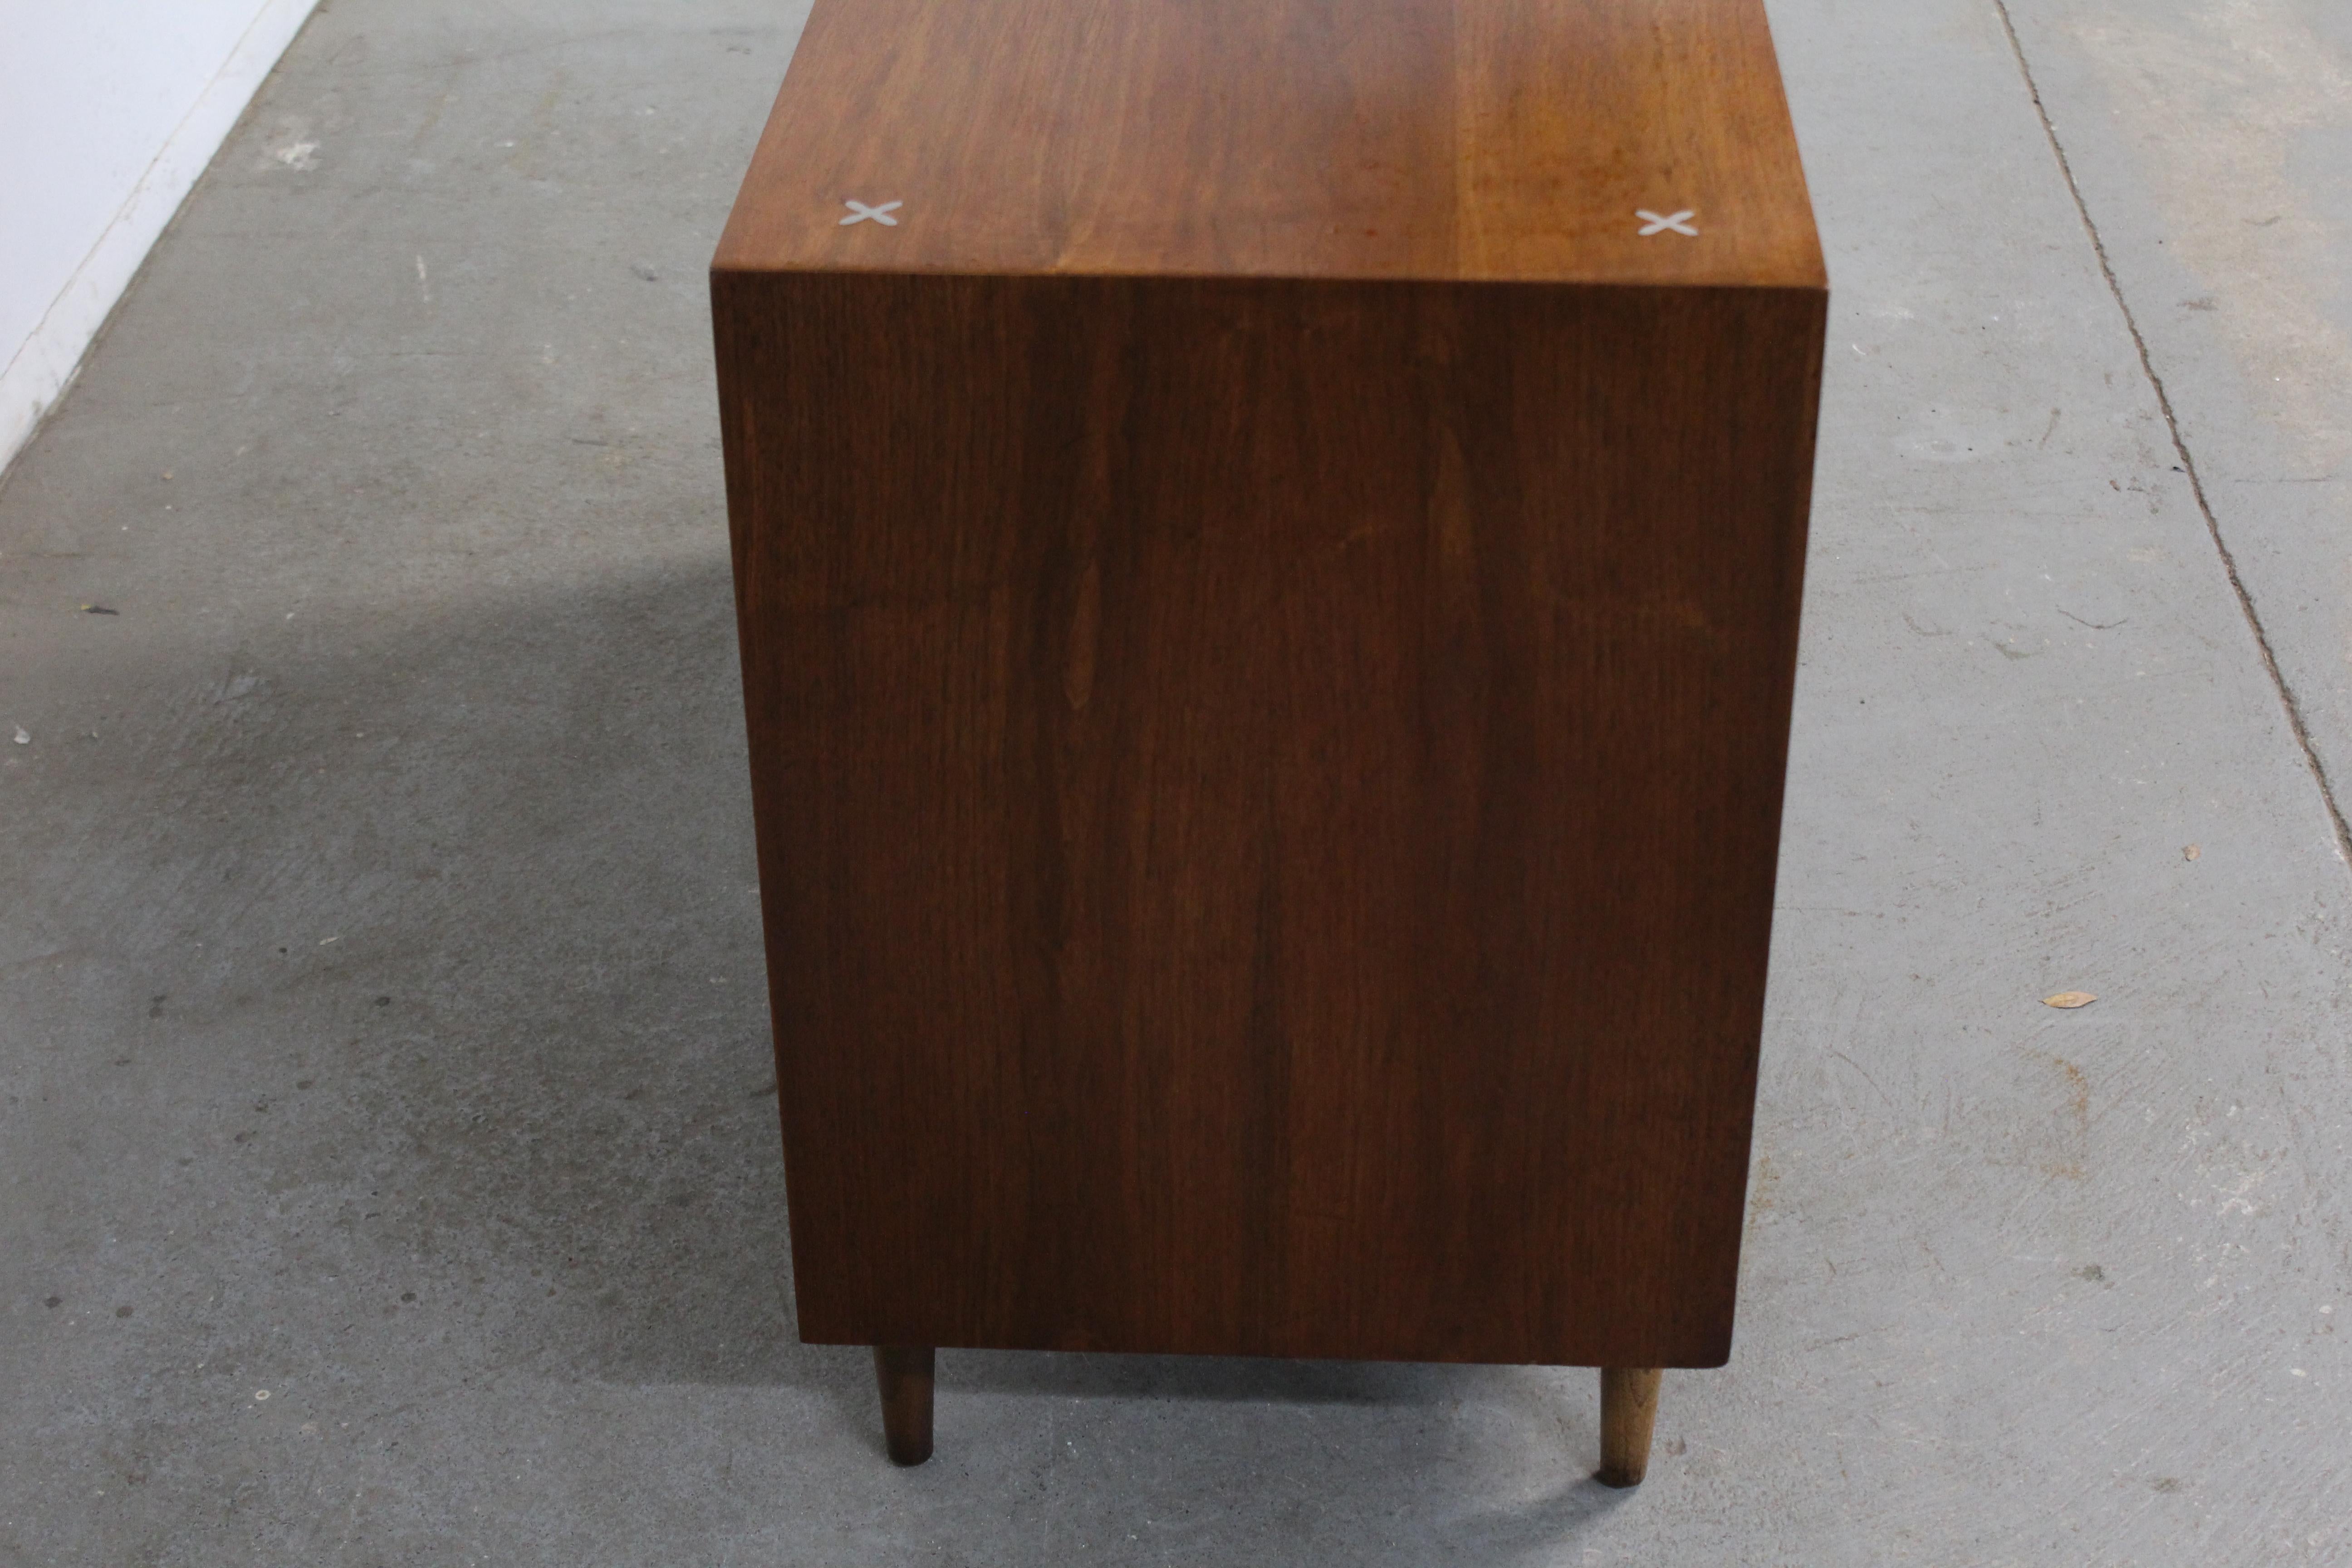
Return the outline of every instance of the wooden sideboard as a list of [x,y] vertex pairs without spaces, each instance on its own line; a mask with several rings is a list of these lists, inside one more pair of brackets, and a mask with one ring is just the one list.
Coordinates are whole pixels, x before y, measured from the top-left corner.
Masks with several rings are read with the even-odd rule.
[[929,1454],[934,1346],[1590,1364],[1604,1371],[1604,1480],[1640,1479],[1661,1368],[1719,1366],[1729,1354],[1797,634],[1827,289],[1759,0],[818,0],[718,252],[710,279],[800,1331],[806,1341],[876,1345],[893,1457]]

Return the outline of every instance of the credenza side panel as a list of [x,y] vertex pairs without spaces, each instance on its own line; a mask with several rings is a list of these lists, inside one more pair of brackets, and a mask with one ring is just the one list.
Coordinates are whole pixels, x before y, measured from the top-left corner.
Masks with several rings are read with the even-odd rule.
[[808,1341],[1630,1365],[1718,1365],[1730,1342],[1795,649],[1824,299],[1819,290],[718,272],[713,294],[800,1325]]

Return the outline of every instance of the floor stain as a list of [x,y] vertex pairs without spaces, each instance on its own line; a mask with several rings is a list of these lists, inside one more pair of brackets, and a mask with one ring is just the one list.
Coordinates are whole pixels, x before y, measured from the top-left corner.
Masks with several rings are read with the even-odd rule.
[[2077,1065],[2053,1055],[2048,1058],[2063,1076],[2064,1094],[2054,1157],[2045,1162],[2042,1168],[2049,1174],[2072,1180],[2083,1180],[2087,1154],[2090,1087],[2087,1078]]

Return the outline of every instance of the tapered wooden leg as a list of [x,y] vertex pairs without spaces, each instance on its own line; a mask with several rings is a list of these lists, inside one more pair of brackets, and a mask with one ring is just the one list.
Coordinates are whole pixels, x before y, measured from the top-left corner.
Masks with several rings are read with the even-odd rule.
[[1644,1479],[1650,1452],[1662,1374],[1661,1368],[1601,1368],[1601,1434],[1602,1461],[1596,1479],[1613,1488],[1632,1488]]
[[933,1450],[934,1347],[877,1346],[874,1351],[888,1457],[899,1466],[916,1466],[927,1461]]

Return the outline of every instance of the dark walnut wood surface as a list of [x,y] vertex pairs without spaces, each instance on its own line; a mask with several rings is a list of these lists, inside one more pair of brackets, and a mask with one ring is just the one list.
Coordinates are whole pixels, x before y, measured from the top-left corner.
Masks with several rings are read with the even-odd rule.
[[[1794,658],[1825,294],[1760,15],[1753,4],[1385,4],[820,1],[712,278],[800,1329],[809,1341],[1667,1366],[1719,1364],[1729,1347]],[[1635,205],[1699,229],[1637,237]],[[853,199],[903,221],[839,223]]]
[[[1822,286],[1822,261],[1759,0],[818,0],[718,253],[720,268],[1684,282]],[[1664,216],[1688,210],[1698,237],[1641,233],[1640,209]],[[841,223],[850,200],[893,209],[894,223]]]

